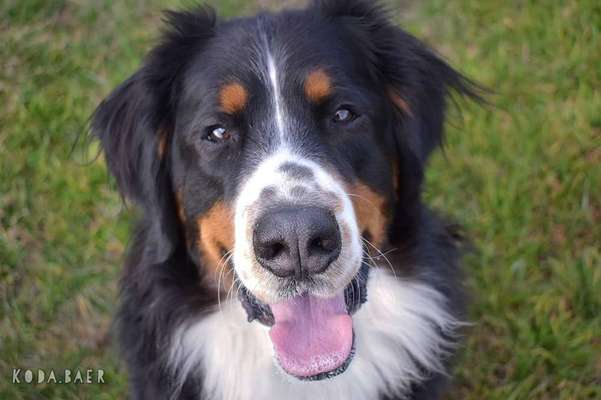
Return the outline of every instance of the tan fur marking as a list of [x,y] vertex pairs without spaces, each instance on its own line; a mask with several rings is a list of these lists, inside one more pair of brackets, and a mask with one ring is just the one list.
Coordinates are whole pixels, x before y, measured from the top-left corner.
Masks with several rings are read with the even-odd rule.
[[184,209],[183,194],[181,190],[178,190],[175,194],[175,199],[177,214],[179,218],[181,223],[184,224],[186,221],[185,211]]
[[350,187],[351,200],[353,204],[359,227],[362,234],[366,231],[370,234],[372,243],[377,247],[381,246],[385,239],[386,231],[386,213],[385,209],[386,201],[384,197],[377,193],[362,182],[358,182]]
[[168,135],[166,132],[162,132],[160,136],[157,150],[159,158],[161,159],[164,157],[167,145],[167,141]]
[[407,101],[401,97],[395,89],[391,87],[389,87],[387,91],[388,96],[393,103],[400,111],[409,116],[413,116],[413,114],[409,105]]
[[232,249],[234,244],[233,213],[231,209],[225,203],[220,201],[215,204],[209,211],[198,218],[197,222],[199,233],[197,244],[208,272],[208,277],[221,284],[223,289],[228,290],[232,283],[233,274],[229,271],[229,266],[223,264],[226,259],[222,259],[222,251],[228,251]]
[[239,83],[230,83],[223,86],[220,91],[219,95],[219,99],[221,107],[224,112],[229,114],[233,114],[242,111],[245,107],[247,103],[248,99],[248,93],[246,89]]
[[332,85],[330,76],[322,69],[317,69],[308,74],[304,84],[304,91],[306,96],[310,101],[314,103],[318,103],[322,101],[330,95],[332,91]]
[[394,162],[392,166],[393,181],[393,185],[394,191],[395,196],[398,196],[399,184],[400,184],[399,179],[399,170],[398,166],[396,162]]

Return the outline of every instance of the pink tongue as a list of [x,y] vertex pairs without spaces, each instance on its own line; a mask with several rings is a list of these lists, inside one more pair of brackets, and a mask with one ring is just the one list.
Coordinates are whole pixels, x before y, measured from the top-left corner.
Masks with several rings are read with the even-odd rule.
[[270,305],[275,319],[275,323],[269,332],[280,364],[285,371],[292,375],[299,377],[309,377],[334,370],[343,364],[350,355],[353,337],[351,317],[347,313],[343,293],[333,298],[324,299],[308,295],[299,296],[287,301]]

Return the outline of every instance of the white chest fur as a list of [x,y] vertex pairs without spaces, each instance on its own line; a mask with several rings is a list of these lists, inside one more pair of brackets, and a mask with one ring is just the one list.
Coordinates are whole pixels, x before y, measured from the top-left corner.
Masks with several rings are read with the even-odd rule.
[[199,399],[231,400],[276,399],[298,400],[375,399],[380,393],[391,392],[402,395],[412,383],[423,378],[422,369],[441,372],[443,367],[441,362],[452,345],[439,332],[452,336],[461,323],[446,312],[445,299],[441,294],[425,284],[398,279],[381,269],[372,269],[368,283],[368,300],[353,317],[356,351],[354,359],[344,373],[331,379],[314,382],[301,382],[281,372],[275,360],[267,328],[255,322],[250,324],[246,322],[246,315],[237,299],[221,304],[220,310],[195,322],[181,327],[174,336],[170,354],[171,365],[183,382],[187,375],[199,372],[203,374],[204,393],[199,393]]

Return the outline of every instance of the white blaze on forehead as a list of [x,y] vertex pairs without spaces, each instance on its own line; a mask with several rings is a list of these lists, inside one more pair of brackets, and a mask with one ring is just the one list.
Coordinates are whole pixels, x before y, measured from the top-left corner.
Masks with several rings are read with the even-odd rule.
[[278,72],[274,59],[270,51],[267,49],[267,54],[268,74],[272,92],[273,103],[275,119],[278,132],[281,144],[283,143],[285,138],[285,131],[281,97]]

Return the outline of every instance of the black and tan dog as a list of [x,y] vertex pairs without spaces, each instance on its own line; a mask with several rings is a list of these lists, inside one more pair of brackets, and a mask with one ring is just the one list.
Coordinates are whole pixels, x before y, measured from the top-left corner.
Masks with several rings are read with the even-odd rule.
[[472,85],[414,37],[394,26],[377,4],[361,0],[320,0],[305,9],[218,22],[210,8],[166,13],[168,27],[160,44],[151,51],[143,66],[100,105],[93,118],[92,133],[100,139],[109,167],[123,195],[144,210],[123,273],[119,322],[121,347],[128,364],[134,399],[437,399],[447,384],[446,368],[463,318],[456,238],[447,225],[422,204],[420,194],[427,157],[442,141],[446,97],[451,91],[473,95]]

